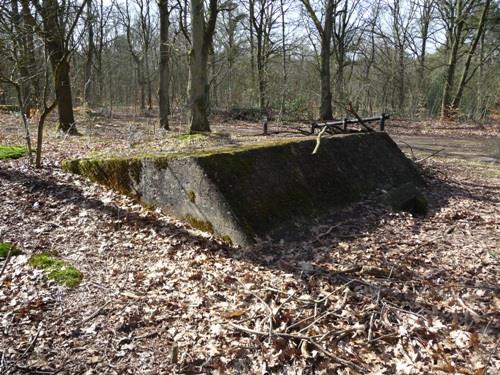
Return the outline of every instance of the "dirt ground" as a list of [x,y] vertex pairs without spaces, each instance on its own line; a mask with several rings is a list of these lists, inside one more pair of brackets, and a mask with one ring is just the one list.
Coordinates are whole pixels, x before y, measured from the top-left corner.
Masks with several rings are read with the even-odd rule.
[[[259,124],[220,121],[213,136],[186,136],[180,121],[169,134],[158,131],[152,118],[134,118],[118,114],[117,119],[81,119],[81,137],[63,137],[47,131],[43,169],[35,170],[27,165],[27,158],[0,162],[0,240],[16,243],[24,254],[0,262],[5,271],[0,277],[0,373],[89,374],[150,374],[179,373],[250,374],[261,373],[284,374],[499,374],[500,300],[499,270],[500,242],[500,172],[497,143],[500,126],[447,125],[392,121],[387,131],[399,141],[409,143],[407,156],[422,159],[442,148],[446,149],[419,163],[426,182],[425,192],[430,202],[430,212],[424,217],[390,211],[371,197],[337,213],[331,224],[314,227],[310,238],[299,242],[260,243],[251,248],[233,248],[158,211],[148,210],[130,199],[60,170],[59,160],[91,154],[115,154],[177,151],[265,140]],[[55,284],[41,271],[28,266],[29,257],[44,250],[82,270],[84,277],[80,286],[71,289]],[[15,116],[0,114],[0,144],[22,144],[22,134]],[[295,125],[275,127],[271,124],[270,131],[283,131],[273,137],[300,136]]]

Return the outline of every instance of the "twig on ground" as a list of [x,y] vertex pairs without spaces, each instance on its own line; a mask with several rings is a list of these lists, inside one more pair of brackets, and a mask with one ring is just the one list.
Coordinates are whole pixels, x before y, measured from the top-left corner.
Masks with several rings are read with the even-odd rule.
[[402,141],[399,141],[402,143],[407,146],[410,150],[411,156],[413,161],[417,160],[416,159],[416,157],[413,151],[413,149],[411,145],[406,142]]
[[4,272],[11,257],[12,249],[11,247],[8,252],[3,265],[2,269],[0,271],[0,278],[1,278]]
[[[261,297],[254,293],[250,290],[247,291],[254,296],[256,298],[266,307],[269,312],[269,314],[267,318],[269,321],[269,331],[268,335],[270,340],[273,332],[273,318],[274,316],[272,308],[269,305],[269,304],[264,301]],[[242,282],[237,281],[243,286],[244,290],[245,289],[243,284],[240,283]]]
[[284,302],[274,311],[273,316],[274,317],[278,314],[282,307],[287,303],[295,296],[296,292],[295,290],[294,292],[290,294]]
[[93,313],[89,316],[76,324],[77,325],[81,325],[89,321],[101,313],[111,302],[112,301],[108,301],[100,307]]
[[[368,337],[368,342],[372,341],[373,331],[373,326],[375,314],[375,312],[374,311],[371,315],[369,324]],[[377,293],[376,306],[378,306],[379,305],[381,292],[381,288],[380,287]],[[391,267],[391,272],[389,276],[389,279],[392,273],[392,269]]]
[[329,298],[331,296],[341,290],[353,283],[355,281],[352,279],[350,280],[339,287],[338,287],[333,291],[322,298],[316,301],[315,302],[319,304],[323,302]]
[[6,374],[13,367],[18,367],[18,362],[29,355],[32,351],[37,341],[41,331],[43,327],[43,323],[40,323],[37,331],[35,335],[31,340],[28,346],[20,356],[13,362],[8,366],[6,367],[5,372]]
[[363,367],[358,365],[351,361],[347,360],[327,351],[319,344],[312,340],[309,340],[310,343],[315,346],[318,351],[324,355],[345,366],[353,368],[362,373],[366,373],[368,371]]
[[[311,336],[291,334],[278,332],[273,332],[274,337],[275,336],[303,340],[304,340],[315,346],[317,350],[326,356],[345,366],[353,368],[362,373],[366,372],[365,368],[356,364],[351,361],[347,360],[327,351],[317,342],[313,339],[324,337],[324,335],[319,335]],[[254,330],[231,323],[227,323],[233,328],[250,334],[254,334],[260,336],[267,336],[269,333]]]
[[459,297],[461,296],[457,296],[457,299],[460,305],[467,311],[471,314],[472,318],[475,322],[479,322],[484,321],[484,318],[470,307]]
[[415,161],[415,163],[420,163],[430,158],[431,158],[441,152],[445,150],[444,149],[440,149],[425,157]]

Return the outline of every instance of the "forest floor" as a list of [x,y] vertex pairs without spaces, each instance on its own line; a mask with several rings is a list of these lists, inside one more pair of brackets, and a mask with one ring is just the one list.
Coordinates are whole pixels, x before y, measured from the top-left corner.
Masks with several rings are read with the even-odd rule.
[[[27,158],[0,161],[0,240],[15,243],[24,253],[0,264],[0,373],[124,374],[193,373],[381,374],[499,374],[500,300],[499,269],[500,247],[500,176],[495,139],[500,133],[500,126],[445,125],[391,121],[388,130],[394,137],[410,144],[416,158],[422,159],[449,144],[445,141],[426,149],[430,139],[452,139],[491,144],[476,158],[463,157],[446,149],[420,163],[431,211],[424,217],[392,212],[370,197],[336,214],[335,225],[315,226],[309,239],[298,242],[260,243],[251,248],[233,248],[158,211],[148,210],[130,199],[59,169],[61,159],[94,153],[140,153],[151,147],[161,152],[264,140],[258,124],[225,122],[213,127],[218,134],[188,137],[179,125],[168,135],[153,128],[154,119],[123,119],[99,119],[80,127],[83,137],[63,137],[47,132],[43,169],[35,170],[27,165]],[[45,251],[77,267],[83,274],[82,284],[75,288],[62,287],[28,264],[31,255]],[[20,144],[23,138],[16,117],[0,114],[0,144]],[[292,136],[297,127],[282,125],[280,136]],[[418,146],[406,140],[424,137]]]

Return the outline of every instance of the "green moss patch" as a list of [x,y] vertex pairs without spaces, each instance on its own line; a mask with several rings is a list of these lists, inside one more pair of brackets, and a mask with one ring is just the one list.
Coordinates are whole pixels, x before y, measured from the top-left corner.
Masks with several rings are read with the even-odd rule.
[[192,227],[208,233],[214,233],[214,229],[212,224],[211,223],[207,221],[199,220],[192,216],[188,215],[186,216],[185,216],[183,220],[190,224]]
[[32,267],[44,270],[47,274],[48,278],[53,280],[62,285],[72,288],[80,284],[83,277],[81,272],[73,266],[51,256],[46,253],[43,253],[32,256],[28,262]]
[[230,236],[228,235],[223,235],[221,239],[222,239],[223,242],[231,246],[233,246],[233,242]]
[[25,147],[21,146],[1,146],[0,144],[0,160],[9,159],[16,159],[21,157],[25,155],[26,151]]
[[10,250],[11,256],[15,256],[21,254],[21,251],[14,245],[10,243],[6,242],[0,242],[0,258],[6,258]]
[[82,175],[96,182],[107,186],[123,194],[131,194],[134,190],[134,184],[137,184],[140,180],[142,168],[142,164],[141,160],[134,158],[132,159],[120,158],[114,159],[88,159],[63,161],[62,166],[64,170]]
[[189,191],[187,192],[187,196],[188,200],[192,203],[195,203],[196,199],[196,195],[194,191]]

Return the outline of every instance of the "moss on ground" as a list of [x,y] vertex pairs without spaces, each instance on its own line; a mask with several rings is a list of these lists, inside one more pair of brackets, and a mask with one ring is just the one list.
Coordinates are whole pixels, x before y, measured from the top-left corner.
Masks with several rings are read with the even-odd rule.
[[9,159],[16,159],[21,157],[25,155],[26,151],[25,147],[21,146],[1,146],[0,144],[0,160]]
[[11,256],[15,256],[21,254],[21,251],[13,244],[6,242],[0,242],[0,258],[6,258],[9,253],[9,251],[11,252]]
[[79,285],[83,277],[81,272],[73,266],[53,257],[46,253],[43,253],[32,256],[28,262],[32,267],[44,270],[47,274],[48,278],[53,280],[62,285],[72,288]]
[[177,135],[175,138],[178,140],[183,141],[188,141],[195,140],[200,138],[207,137],[211,136],[211,134],[207,132],[192,132],[194,133],[189,133]]

